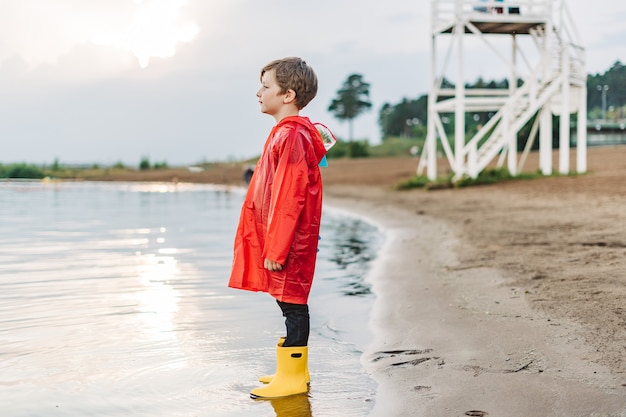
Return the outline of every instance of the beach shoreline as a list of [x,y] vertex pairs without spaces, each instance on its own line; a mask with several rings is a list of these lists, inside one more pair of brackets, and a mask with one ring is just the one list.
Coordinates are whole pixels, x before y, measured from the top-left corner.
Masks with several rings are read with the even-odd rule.
[[[363,365],[380,386],[370,417],[389,416],[568,416],[626,416],[626,274],[626,146],[588,148],[587,174],[543,177],[531,180],[517,180],[460,189],[396,191],[394,185],[415,175],[418,159],[410,157],[330,160],[323,172],[324,203],[369,220],[385,229],[387,240],[368,277],[376,297],[369,322],[374,337],[362,358]],[[241,186],[242,178],[241,165],[229,164],[199,173],[182,170],[95,177],[89,180],[192,182]],[[531,152],[524,171],[536,172],[538,155]],[[437,164],[441,175],[450,173],[444,159]],[[553,166],[558,169],[558,151],[553,152]],[[569,160],[576,161],[574,150]]]
[[524,416],[534,415],[567,416],[617,415],[626,409],[621,376],[607,367],[588,361],[594,350],[572,336],[582,333],[578,324],[533,310],[519,287],[494,268],[465,268],[457,254],[463,244],[459,238],[460,231],[443,220],[380,203],[380,199],[333,197],[326,199],[330,204],[351,210],[383,227],[387,237],[385,245],[369,276],[376,298],[369,322],[374,338],[363,356],[362,363],[379,385],[374,407],[368,416],[444,416],[489,415]]
[[[363,364],[380,385],[371,417],[386,416],[542,415],[559,416],[626,416],[626,322],[623,304],[626,279],[626,185],[626,146],[590,150],[589,173],[579,176],[550,177],[464,189],[398,192],[388,185],[403,164],[395,164],[388,174],[386,184],[368,185],[340,181],[341,173],[329,171],[330,180],[325,189],[326,203],[345,208],[384,227],[388,240],[369,276],[377,298],[369,321],[375,338],[363,356]],[[381,170],[373,164],[362,172]],[[367,161],[354,162],[365,167]]]

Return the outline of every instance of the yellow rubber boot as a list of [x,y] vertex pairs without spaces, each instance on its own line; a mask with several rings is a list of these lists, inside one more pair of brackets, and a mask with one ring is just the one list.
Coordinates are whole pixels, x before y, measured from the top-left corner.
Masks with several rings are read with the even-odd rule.
[[[273,375],[264,375],[260,377],[259,378],[259,382],[266,384],[270,383],[273,378],[274,378],[275,374],[271,374]],[[282,347],[285,341],[286,337],[282,336],[283,337],[280,337],[277,344],[277,348]]]
[[[259,378],[259,382],[266,384],[270,383],[274,377],[276,375],[274,374],[270,375],[264,375],[260,377]],[[282,336],[283,337],[280,337],[277,344],[277,348],[282,347],[285,341],[286,337]],[[310,376],[308,366],[307,364],[306,373],[306,380],[307,384],[310,383]]]
[[252,398],[278,398],[296,394],[304,393],[308,391],[306,376],[306,372],[308,359],[308,347],[304,346],[296,347],[277,347],[277,365],[276,374],[269,384],[252,390],[250,394]]

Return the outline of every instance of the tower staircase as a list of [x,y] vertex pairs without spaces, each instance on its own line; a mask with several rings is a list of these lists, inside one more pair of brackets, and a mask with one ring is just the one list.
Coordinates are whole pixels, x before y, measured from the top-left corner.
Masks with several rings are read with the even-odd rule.
[[[420,157],[417,174],[421,176],[425,168],[430,179],[437,178],[437,144],[443,150],[456,179],[467,177],[475,178],[499,156],[497,166],[501,167],[506,160],[508,170],[513,176],[519,173],[539,133],[539,167],[546,176],[552,173],[552,114],[560,115],[559,146],[559,172],[569,173],[570,114],[578,112],[577,172],[586,172],[586,79],[584,49],[580,45],[573,23],[563,0],[432,0],[432,12],[431,88],[429,92],[427,141]],[[508,88],[491,89],[465,87],[464,70],[464,48],[463,37],[477,37],[504,62],[509,71]],[[466,140],[465,115],[487,113],[492,117],[470,138]],[[444,65],[438,69],[436,45],[439,37],[453,35]],[[453,49],[456,49],[456,81],[453,88],[442,88],[443,80],[448,78],[447,65]],[[511,37],[511,54],[508,59],[491,41],[491,37]],[[530,37],[537,63],[530,65],[528,54],[521,47],[519,37]],[[444,126],[452,118],[454,129],[451,141]],[[529,122],[533,122],[528,137],[520,138],[520,132]],[[525,144],[523,154],[518,158],[518,140]],[[519,57],[523,61],[524,67],[518,64]]]

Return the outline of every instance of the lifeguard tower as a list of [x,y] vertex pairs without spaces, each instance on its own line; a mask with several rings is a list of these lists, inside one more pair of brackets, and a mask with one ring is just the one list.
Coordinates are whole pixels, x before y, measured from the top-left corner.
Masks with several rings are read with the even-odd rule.
[[[432,0],[431,84],[428,99],[428,119],[426,143],[422,152],[417,170],[419,176],[426,169],[428,178],[434,180],[437,176],[437,146],[439,141],[456,179],[467,177],[475,178],[498,157],[497,167],[503,167],[505,160],[509,172],[514,176],[520,173],[535,140],[539,135],[539,168],[544,175],[552,175],[552,115],[559,115],[559,174],[570,173],[570,114],[577,113],[576,170],[580,173],[586,172],[586,86],[585,53],[564,0]],[[471,41],[485,47],[507,71],[508,88],[468,88],[464,76],[465,65],[464,44],[471,37]],[[477,117],[479,113],[491,116],[472,138],[466,138],[466,117]],[[448,46],[442,66],[437,60],[440,55],[437,46],[442,37],[447,37]],[[523,126],[533,122],[527,137],[519,137]],[[451,55],[455,61],[456,68],[447,68]],[[518,157],[518,140],[524,145],[522,155]],[[444,78],[454,86],[449,88],[442,84]],[[444,122],[454,126],[447,131]]]

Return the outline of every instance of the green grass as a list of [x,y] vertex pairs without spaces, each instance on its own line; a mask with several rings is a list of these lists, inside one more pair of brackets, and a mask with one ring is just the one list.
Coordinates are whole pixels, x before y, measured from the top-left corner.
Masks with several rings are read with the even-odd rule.
[[407,156],[411,155],[411,148],[416,147],[421,153],[424,143],[424,139],[411,139],[396,137],[390,137],[381,143],[375,146],[370,146],[369,153],[371,157],[384,157]]
[[18,163],[16,164],[0,165],[0,178],[9,178],[32,179],[43,179],[46,175],[45,171],[35,165],[23,163]]
[[522,173],[516,176],[511,175],[505,167],[498,169],[489,169],[482,172],[476,178],[464,177],[454,182],[452,176],[438,178],[433,181],[429,180],[426,176],[416,176],[396,184],[395,189],[400,190],[405,190],[419,188],[427,190],[431,190],[453,188],[461,188],[474,186],[487,185],[513,180],[528,180],[545,177],[541,172],[531,173]]

